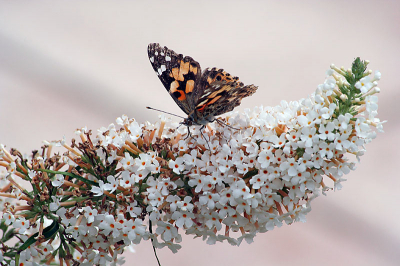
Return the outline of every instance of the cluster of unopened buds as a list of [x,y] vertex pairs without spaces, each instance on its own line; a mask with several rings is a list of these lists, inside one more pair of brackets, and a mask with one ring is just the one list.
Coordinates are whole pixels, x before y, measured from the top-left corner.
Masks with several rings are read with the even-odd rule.
[[[351,69],[338,68],[332,65],[325,80],[309,98],[289,103],[284,101],[277,107],[257,107],[241,114],[231,113],[221,119],[227,126],[217,123],[210,124],[202,131],[192,128],[190,138],[186,127],[177,128],[177,124],[163,117],[158,122],[141,124],[125,116],[118,118],[115,124],[98,130],[95,134],[85,128],[76,131],[81,141],[70,144],[64,140],[48,142],[39,150],[27,156],[14,149],[8,150],[2,145],[0,152],[0,166],[4,168],[1,176],[0,193],[2,212],[0,258],[0,265],[39,265],[53,263],[71,265],[84,265],[123,264],[123,258],[119,256],[127,247],[150,239],[156,248],[168,247],[175,253],[180,247],[181,233],[202,237],[209,245],[226,240],[233,245],[240,245],[243,240],[251,244],[256,234],[298,221],[305,222],[305,216],[310,210],[311,200],[331,189],[340,189],[344,175],[355,169],[355,163],[348,160],[345,154],[352,154],[359,158],[365,152],[364,145],[376,137],[376,131],[382,131],[382,123],[377,117],[377,82],[380,78],[380,72],[366,71],[367,62],[356,59]],[[61,148],[65,149],[63,154],[53,152]]]

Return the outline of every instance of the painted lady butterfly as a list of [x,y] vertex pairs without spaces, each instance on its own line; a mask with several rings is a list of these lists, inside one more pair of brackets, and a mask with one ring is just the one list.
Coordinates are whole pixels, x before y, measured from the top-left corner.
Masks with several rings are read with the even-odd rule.
[[252,85],[245,86],[237,77],[232,76],[222,69],[214,68],[210,69],[206,68],[202,73],[200,64],[191,57],[176,53],[166,47],[162,47],[157,43],[148,44],[148,56],[153,68],[161,81],[171,96],[182,110],[189,116],[180,123],[187,126],[198,125],[202,125],[202,129],[208,123],[216,120],[214,117],[233,110],[235,107],[240,105],[242,98],[252,95],[259,87]]

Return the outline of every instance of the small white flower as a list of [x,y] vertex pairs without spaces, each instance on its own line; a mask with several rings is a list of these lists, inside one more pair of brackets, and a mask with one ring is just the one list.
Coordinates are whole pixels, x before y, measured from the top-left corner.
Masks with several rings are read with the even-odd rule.
[[366,102],[366,108],[367,112],[371,113],[372,112],[377,110],[378,108],[378,97],[375,95],[371,95],[373,96],[367,96],[365,100]]
[[178,234],[176,227],[169,223],[165,223],[161,221],[158,221],[157,224],[156,233],[159,235],[161,235],[161,238],[165,241],[169,241],[176,237]]
[[89,206],[87,206],[83,208],[84,212],[84,216],[85,216],[89,224],[90,223],[94,222],[94,220],[98,213],[97,209],[93,209]]
[[301,131],[301,137],[300,137],[303,142],[304,140],[305,146],[306,147],[311,147],[315,141],[316,137],[316,128],[314,127],[311,128],[307,127],[303,127]]
[[123,230],[124,233],[128,233],[128,237],[131,241],[138,240],[140,241],[140,238],[144,235],[146,231],[146,227],[141,219],[136,218],[135,220],[131,219],[125,223]]
[[280,227],[282,226],[282,222],[279,220],[277,215],[273,213],[269,213],[268,216],[268,221],[265,225],[265,228],[269,231],[273,230],[275,226]]
[[105,215],[105,217],[103,221],[99,224],[99,229],[103,230],[103,231],[105,235],[109,235],[111,233],[114,238],[118,237],[120,234],[120,229],[122,229],[122,225],[120,223],[116,222],[114,216],[112,215]]
[[141,153],[138,158],[135,159],[135,165],[138,166],[138,169],[136,170],[140,171],[145,169],[151,165],[152,161],[152,156],[144,153]]
[[202,190],[206,190],[205,187],[207,183],[211,183],[210,176],[206,175],[196,175],[191,179],[190,179],[188,183],[191,187],[195,187],[195,192],[198,193]]
[[52,252],[53,250],[53,246],[49,244],[46,244],[42,249],[44,257],[45,256],[46,256]]
[[125,158],[124,158],[120,161],[124,169],[128,170],[129,169],[134,166],[134,160],[131,155],[127,152],[125,152]]
[[55,196],[51,196],[51,197],[53,201],[53,202],[50,203],[49,208],[52,211],[56,211],[60,206],[59,198]]
[[135,182],[134,178],[131,176],[131,172],[127,171],[122,171],[121,175],[122,179],[120,179],[120,185],[125,188],[128,188],[132,186]]
[[273,163],[275,158],[274,155],[271,150],[267,150],[265,149],[260,152],[260,153],[257,160],[260,164],[260,167],[262,168],[266,168],[271,164],[269,163]]
[[319,128],[319,132],[320,134],[318,135],[320,139],[324,140],[328,140],[332,141],[333,140],[335,135],[333,132],[334,128],[335,130],[335,125],[333,122],[329,122],[325,125],[321,124]]
[[99,196],[103,195],[104,191],[106,190],[104,186],[104,182],[101,180],[99,180],[98,185],[100,186],[96,187],[98,186],[92,186],[91,192],[93,192],[95,196]]
[[171,219],[175,220],[175,224],[180,228],[182,228],[185,226],[186,228],[190,228],[193,224],[193,220],[195,217],[193,213],[186,211],[175,211],[172,215]]
[[138,138],[142,135],[142,130],[139,124],[135,121],[133,121],[129,126],[130,135],[129,136],[131,141],[136,142]]
[[184,158],[182,157],[180,157],[175,160],[173,160],[171,159],[168,164],[169,168],[173,170],[173,172],[177,174],[181,174],[181,173],[184,169],[184,162],[183,164]]
[[215,208],[215,203],[219,201],[220,199],[220,195],[216,193],[212,193],[206,192],[208,193],[203,194],[203,196],[200,196],[199,201],[199,203],[203,205],[207,205],[207,207],[210,211],[211,210]]
[[3,215],[3,217],[2,217],[4,220],[6,225],[10,225],[10,224],[14,223],[15,219],[14,215],[8,212],[4,212]]
[[185,165],[189,165],[193,166],[196,165],[197,159],[197,150],[193,149],[194,150],[191,150],[190,154],[186,154],[183,156]]
[[177,186],[174,182],[171,182],[169,178],[164,178],[158,183],[158,187],[160,190],[162,195],[168,195],[170,190],[173,190],[178,187]]
[[188,149],[187,142],[183,140],[180,140],[178,143],[178,150],[184,152]]
[[74,226],[70,226],[64,231],[67,233],[71,235],[72,237],[77,238],[81,236],[81,235],[85,235],[86,231],[86,226],[82,225],[76,225]]
[[137,206],[137,201],[135,201],[129,205],[127,209],[127,210],[129,213],[131,217],[135,217],[139,216],[142,212],[142,208]]
[[355,87],[361,91],[361,93],[365,93],[369,91],[373,86],[370,76],[367,76],[363,78],[355,84]]
[[250,180],[250,183],[254,189],[260,189],[265,183],[267,179],[267,175],[266,175],[256,174],[258,175],[254,175]]
[[235,199],[240,198],[244,198],[248,197],[250,191],[249,187],[245,184],[244,180],[241,179],[234,183],[232,187],[233,188],[232,195],[233,195]]
[[111,193],[113,193],[117,188],[119,184],[119,182],[114,176],[110,175],[107,177],[107,181],[110,183],[106,183],[104,186],[104,190],[106,190],[110,192]]
[[219,219],[218,213],[214,212],[210,213],[212,214],[207,214],[205,215],[206,221],[206,223],[205,223],[208,228],[211,229],[215,227],[218,232],[222,227],[222,225]]
[[294,176],[298,174],[298,165],[295,159],[296,158],[288,158],[287,161],[283,162],[280,166],[280,170],[283,171],[287,171],[289,176],[293,177]]
[[13,224],[13,225],[15,228],[19,228],[19,233],[24,234],[22,233],[26,233],[24,232],[29,228],[30,224],[29,220],[27,220],[23,217],[21,217],[17,219]]
[[177,204],[178,208],[184,211],[191,211],[189,212],[193,211],[194,205],[190,202],[192,201],[192,197],[188,196],[186,196],[183,201],[181,201],[177,202]]

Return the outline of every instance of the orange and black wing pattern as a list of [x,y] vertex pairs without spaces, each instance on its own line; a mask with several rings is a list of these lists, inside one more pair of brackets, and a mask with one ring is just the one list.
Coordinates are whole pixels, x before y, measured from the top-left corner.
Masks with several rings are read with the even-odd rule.
[[196,88],[201,76],[201,71],[200,64],[192,58],[188,56],[183,56],[182,54],[178,54],[166,47],[162,47],[157,43],[148,44],[148,56],[154,70],[164,86],[181,109],[188,115],[194,108],[195,103],[193,98]]
[[196,91],[197,95],[195,95],[196,103],[196,112],[198,112],[198,116],[209,117],[216,116],[231,111],[236,107],[240,105],[242,99],[251,95],[254,94],[258,87],[253,85],[245,85],[241,82],[240,82],[238,77],[233,76],[221,69],[214,68],[210,69],[207,68],[204,72],[200,80],[199,86],[200,90]]

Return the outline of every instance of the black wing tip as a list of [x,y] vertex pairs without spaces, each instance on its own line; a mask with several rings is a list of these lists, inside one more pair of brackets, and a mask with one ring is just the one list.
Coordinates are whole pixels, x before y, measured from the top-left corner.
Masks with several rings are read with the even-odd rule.
[[163,52],[165,53],[169,52],[173,54],[175,53],[174,51],[170,49],[166,46],[163,46],[163,47],[158,43],[149,43],[148,46],[147,51],[148,49],[148,54],[150,55],[155,53],[155,51],[159,52]]
[[160,43],[150,43],[147,48],[148,52],[149,55],[153,53],[154,53],[154,51],[158,50],[162,49],[161,48],[159,44]]

